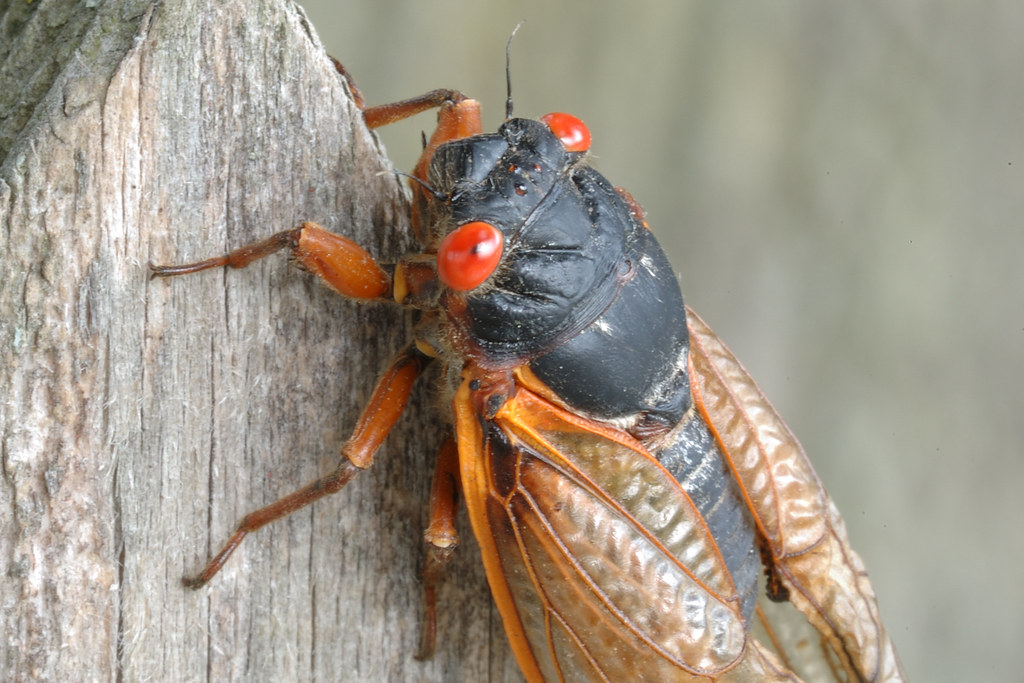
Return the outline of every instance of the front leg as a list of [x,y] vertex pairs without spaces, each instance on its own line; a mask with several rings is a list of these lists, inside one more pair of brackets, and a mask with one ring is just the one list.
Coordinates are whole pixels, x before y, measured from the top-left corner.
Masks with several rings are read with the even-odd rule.
[[238,248],[225,255],[189,264],[177,265],[149,265],[153,277],[171,277],[219,267],[243,268],[282,249],[289,249],[292,257],[300,266],[314,274],[343,296],[358,299],[391,298],[392,279],[361,246],[349,239],[329,232],[312,222],[305,222],[294,229],[278,233],[262,241]]

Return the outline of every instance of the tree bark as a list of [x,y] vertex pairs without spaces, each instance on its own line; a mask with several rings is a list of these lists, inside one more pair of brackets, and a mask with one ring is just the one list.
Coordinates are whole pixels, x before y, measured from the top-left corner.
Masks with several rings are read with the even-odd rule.
[[280,0],[189,1],[122,0],[96,3],[1,3],[0,142],[0,458],[0,564],[1,680],[517,680],[519,676],[492,604],[468,525],[461,523],[463,545],[439,594],[439,653],[428,663],[413,660],[422,613],[418,578],[433,457],[444,429],[428,381],[418,388],[405,417],[378,455],[377,465],[342,492],[251,535],[209,586],[195,592],[182,588],[180,577],[198,571],[245,514],[330,471],[379,371],[408,340],[410,317],[394,307],[348,303],[276,257],[239,271],[213,271],[165,281],[148,279],[147,263],[180,263],[213,256],[309,219],[355,239],[386,263],[409,248],[406,196],[301,9]]

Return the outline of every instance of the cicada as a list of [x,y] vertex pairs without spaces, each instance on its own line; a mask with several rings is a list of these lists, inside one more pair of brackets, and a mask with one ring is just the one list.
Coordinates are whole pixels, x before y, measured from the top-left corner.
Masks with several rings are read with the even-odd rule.
[[[281,250],[343,296],[361,300],[388,300],[421,312],[411,341],[384,370],[333,473],[243,518],[225,546],[187,586],[200,587],[212,578],[247,534],[341,488],[373,463],[374,453],[399,419],[417,377],[437,363],[451,431],[440,447],[431,496],[423,579],[427,618],[420,656],[430,655],[434,636],[434,589],[458,540],[454,521],[459,500],[464,501],[497,608],[518,663],[530,681],[793,681],[816,670],[845,681],[898,681],[904,677],[861,560],[850,547],[842,520],[799,444],[742,366],[703,322],[684,305],[675,274],[636,201],[591,167],[589,131],[579,119],[559,112],[535,120],[512,117],[510,96],[505,122],[493,133],[482,132],[479,103],[453,90],[438,90],[400,103],[366,108],[351,84],[370,129],[437,107],[438,123],[411,175],[411,223],[423,251],[381,265],[356,243],[310,222],[204,262],[151,268],[156,276],[173,276],[226,266],[238,268]],[[778,626],[758,605],[759,595],[793,604],[794,614],[819,635],[815,643]]]

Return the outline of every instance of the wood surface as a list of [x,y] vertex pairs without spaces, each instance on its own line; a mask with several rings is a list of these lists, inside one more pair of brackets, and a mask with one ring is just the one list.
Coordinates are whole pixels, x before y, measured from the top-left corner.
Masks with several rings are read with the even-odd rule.
[[194,593],[181,587],[181,576],[198,571],[244,514],[330,471],[380,368],[407,342],[411,317],[396,307],[348,303],[276,255],[242,271],[213,271],[171,280],[149,280],[147,264],[205,259],[309,219],[357,240],[385,263],[409,248],[404,181],[393,175],[380,143],[366,128],[301,8],[278,0],[172,2],[0,3],[5,48],[0,46],[0,394],[0,519],[0,680],[505,681],[519,680],[465,520],[459,519],[464,540],[439,595],[439,653],[427,664],[413,660],[422,616],[418,578],[430,475],[443,427],[429,375],[417,390],[408,413],[378,455],[377,465],[340,493],[258,532],[244,543],[210,585]]

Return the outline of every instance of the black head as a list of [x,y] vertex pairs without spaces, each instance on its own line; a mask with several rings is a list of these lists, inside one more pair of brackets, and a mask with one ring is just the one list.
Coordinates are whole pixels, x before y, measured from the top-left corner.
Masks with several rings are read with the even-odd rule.
[[496,132],[457,140],[437,148],[431,163],[429,181],[437,194],[447,198],[435,203],[429,241],[438,251],[438,273],[448,289],[446,296],[457,299],[465,313],[458,323],[485,354],[495,360],[522,360],[544,354],[597,318],[633,272],[645,231],[618,192],[585,161],[590,135],[578,119],[559,114],[538,120],[510,118]]

